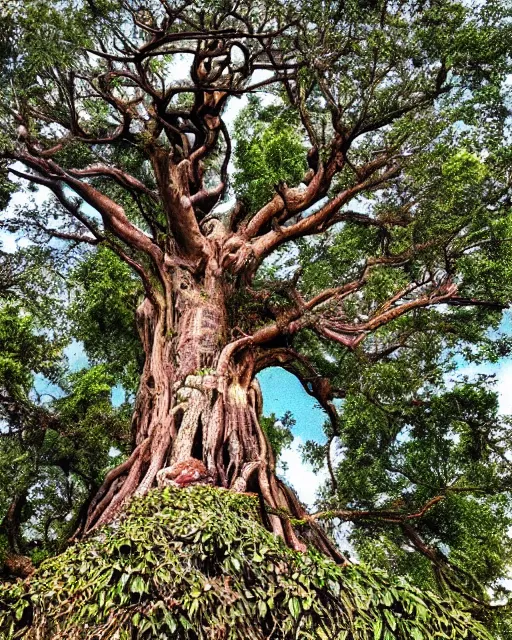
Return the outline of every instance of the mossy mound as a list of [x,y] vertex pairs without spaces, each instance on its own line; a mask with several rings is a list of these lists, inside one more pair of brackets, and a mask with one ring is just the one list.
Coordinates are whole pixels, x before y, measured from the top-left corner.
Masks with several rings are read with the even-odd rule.
[[73,546],[59,556],[45,561],[29,580],[0,588],[0,638],[60,640],[93,639],[259,640],[310,639],[367,640],[489,639],[485,631],[455,604],[359,566],[340,568],[312,550],[306,554],[293,553],[258,522],[258,502],[252,497],[201,486],[184,490],[167,488],[131,502],[122,520]]

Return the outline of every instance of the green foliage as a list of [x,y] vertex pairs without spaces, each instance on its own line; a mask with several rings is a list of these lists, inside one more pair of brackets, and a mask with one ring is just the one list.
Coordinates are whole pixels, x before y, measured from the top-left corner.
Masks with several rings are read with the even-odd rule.
[[33,383],[34,373],[40,373],[54,379],[58,371],[57,362],[60,355],[61,345],[53,343],[46,335],[36,332],[37,324],[34,317],[24,311],[19,304],[8,303],[0,308],[0,387],[5,395],[18,402],[28,400],[28,395]]
[[142,351],[135,322],[135,312],[141,292],[140,282],[136,280],[129,267],[107,248],[99,248],[88,255],[70,274],[69,286],[73,288],[73,300],[68,310],[75,339],[81,341],[90,360],[95,363],[103,363],[121,384],[129,391],[135,391],[143,361]]
[[[0,519],[1,561],[7,553],[21,553],[32,557],[35,562],[57,551],[76,528],[83,504],[97,488],[109,467],[118,462],[128,440],[131,406],[113,408],[111,400],[112,389],[118,380],[104,364],[70,374],[63,349],[70,339],[67,324],[57,311],[62,310],[60,277],[56,275],[59,267],[65,270],[60,257],[38,246],[0,255],[0,417],[2,424],[0,431]],[[10,524],[4,519],[9,509],[16,504],[20,506]],[[116,455],[110,456],[113,445],[119,449]],[[6,535],[7,527],[12,527],[9,539]]]
[[288,410],[279,420],[273,413],[268,416],[262,416],[260,419],[260,424],[269,441],[277,463],[283,451],[289,447],[293,441],[293,437],[292,430],[296,423],[296,421]]
[[[511,447],[510,419],[499,415],[498,398],[486,376],[470,380],[463,378],[447,388],[446,380],[451,364],[449,359],[442,365],[439,355],[430,360],[426,341],[420,340],[415,352],[414,343],[403,353],[377,363],[359,363],[351,370],[347,362],[343,368],[346,396],[339,410],[338,436],[335,440],[343,451],[335,463],[336,491],[326,486],[321,494],[320,509],[352,509],[372,512],[374,516],[362,521],[356,519],[350,530],[350,540],[359,557],[370,565],[407,576],[414,584],[443,593],[447,585],[484,602],[508,595],[502,581],[509,577],[509,560],[512,550],[510,537],[506,535],[512,524],[510,508],[512,471],[507,452]],[[378,516],[380,511],[392,511],[398,518],[417,513],[436,496],[443,496],[442,500],[421,516],[407,521],[426,548],[417,546],[402,527]],[[307,443],[305,450],[308,459],[319,467],[325,465],[325,450],[314,443]],[[484,605],[482,612],[493,629],[499,630],[504,611],[486,611]],[[435,567],[421,550],[431,549],[439,563]],[[333,433],[329,424],[326,433]]]
[[251,99],[248,106],[239,113],[235,124],[237,144],[235,152],[236,168],[234,183],[235,192],[244,202],[250,212],[255,212],[278,192],[280,183],[287,183],[292,186],[300,182],[307,167],[305,160],[305,145],[301,137],[296,124],[282,108],[270,107],[262,108],[256,99]]
[[[84,502],[96,491],[108,469],[121,461],[120,451],[124,449],[129,437],[131,407],[114,408],[110,400],[114,379],[101,365],[58,378],[64,390],[63,395],[48,403],[39,403],[28,397],[2,396],[2,413],[6,419],[5,431],[0,439],[0,472],[3,478],[0,494],[0,518],[4,516],[13,500],[21,497],[24,505],[15,522],[18,550],[34,556],[34,561],[58,551],[76,528]],[[112,446],[120,448],[115,456],[111,454]]]
[[2,8],[3,18],[7,27],[4,33],[10,37],[6,38],[2,49],[3,57],[2,61],[10,79],[24,80],[26,84],[24,88],[28,95],[40,96],[37,86],[38,75],[46,71],[57,63],[64,66],[73,63],[81,52],[80,48],[91,43],[90,37],[95,30],[99,18],[114,14],[117,4],[109,0],[99,0],[94,2],[94,11],[86,4],[78,6],[73,2],[62,2],[57,5],[40,0],[31,0],[27,1],[13,0],[6,9]]
[[213,638],[287,638],[377,640],[442,638],[483,640],[489,638],[485,630],[454,601],[442,600],[429,591],[420,591],[402,581],[389,579],[383,573],[356,566],[341,568],[311,550],[303,555],[290,550],[258,523],[258,502],[253,498],[206,487],[183,489],[168,488],[131,501],[122,520],[72,547],[58,557],[45,561],[29,582],[2,587],[0,591],[0,626],[5,638],[92,639],[97,637],[202,639]]
[[7,163],[3,162],[0,162],[0,210],[5,209],[9,203],[12,195],[17,189],[16,184],[8,179]]
[[112,446],[121,447],[128,442],[131,405],[127,405],[116,408],[112,406],[111,398],[112,390],[115,385],[115,378],[104,365],[97,365],[68,375],[63,385],[67,394],[51,403],[62,425],[59,442],[55,442],[53,452],[60,450],[74,472],[86,478],[93,480],[96,485],[100,483],[106,468],[112,466],[117,460],[111,458],[109,453]]
[[67,326],[61,317],[58,321],[56,316],[63,315],[63,302],[64,284],[62,276],[65,271],[65,257],[47,247],[31,246],[24,248],[18,248],[12,253],[0,250],[0,300],[2,304],[13,304],[21,308],[32,317],[34,328],[41,330],[43,326],[46,331],[50,333],[53,339],[59,338],[61,342],[67,339],[66,331]]

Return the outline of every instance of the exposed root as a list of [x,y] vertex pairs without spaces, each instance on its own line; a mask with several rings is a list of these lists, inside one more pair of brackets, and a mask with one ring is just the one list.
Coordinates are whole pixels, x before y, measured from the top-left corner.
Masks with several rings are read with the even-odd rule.
[[[250,340],[243,338],[228,345],[216,358],[217,370],[203,374],[187,374],[179,383],[168,373],[169,342],[162,337],[162,330],[151,314],[153,308],[146,304],[141,311],[143,340],[148,355],[143,373],[134,416],[135,448],[129,459],[110,472],[89,508],[83,531],[87,533],[115,519],[131,497],[145,495],[153,485],[171,482],[179,486],[196,483],[212,484],[241,493],[251,492],[260,495],[264,522],[275,535],[283,538],[289,547],[298,551],[306,551],[306,545],[292,525],[293,520],[307,520],[307,514],[295,494],[276,477],[274,454],[258,421],[262,406],[261,392],[254,376],[254,361],[250,348]],[[308,541],[337,561],[345,561],[316,522],[307,535]],[[195,318],[189,340],[197,333],[201,336],[202,349],[214,334],[214,326],[210,326],[211,314],[193,314],[189,307],[190,316]],[[187,355],[181,362],[188,363],[192,356]],[[200,467],[205,471],[195,473]]]
[[94,499],[90,504],[84,528],[84,533],[90,531],[95,525],[101,515],[104,514],[106,508],[111,502],[113,498],[120,479],[127,474],[130,474],[133,467],[138,460],[145,455],[151,440],[147,438],[136,447],[128,459],[107,474],[103,483]]

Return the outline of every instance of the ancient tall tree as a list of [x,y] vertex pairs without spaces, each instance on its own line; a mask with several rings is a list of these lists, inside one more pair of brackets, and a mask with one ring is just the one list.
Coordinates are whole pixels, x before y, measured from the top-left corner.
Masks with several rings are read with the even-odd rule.
[[[509,290],[475,277],[472,267],[496,241],[497,223],[507,219],[510,179],[507,150],[496,150],[506,119],[504,83],[508,67],[506,3],[487,1],[472,13],[463,3],[441,0],[401,2],[176,2],[172,0],[89,1],[49,7],[41,2],[15,3],[5,16],[0,109],[2,170],[17,182],[46,187],[54,197],[51,207],[24,211],[24,225],[44,237],[110,248],[138,274],[145,290],[136,315],[145,358],[133,419],[133,453],[109,474],[90,506],[83,528],[86,532],[114,519],[132,495],[142,495],[169,476],[179,482],[202,481],[241,492],[257,492],[267,507],[268,527],[296,550],[304,547],[283,511],[299,519],[305,512],[292,491],[276,477],[272,452],[259,423],[262,401],[255,374],[276,364],[294,371],[336,424],[335,396],[340,394],[316,368],[304,345],[313,339],[325,351],[333,344],[375,360],[405,347],[411,332],[403,318],[418,318],[426,308],[442,305],[448,319],[453,307],[500,309],[509,301]],[[283,250],[292,258],[305,248],[316,252],[337,232],[349,238],[337,271],[313,279],[301,270],[278,266]],[[237,122],[238,139],[233,143],[230,105],[249,95],[248,118],[264,114],[267,124],[263,134],[249,122]],[[327,554],[340,556],[314,521],[310,539]],[[236,198],[230,189],[231,155],[237,152]],[[260,93],[267,96],[266,107],[252,97]],[[6,195],[13,185],[6,178],[1,186]],[[265,277],[269,264],[279,277]],[[181,468],[192,477],[175,476]]]

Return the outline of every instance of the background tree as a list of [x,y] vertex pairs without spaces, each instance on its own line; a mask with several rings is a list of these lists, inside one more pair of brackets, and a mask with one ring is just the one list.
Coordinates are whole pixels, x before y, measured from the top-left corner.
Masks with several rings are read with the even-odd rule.
[[[0,264],[1,297],[0,302],[0,338],[2,349],[0,372],[0,463],[3,478],[0,495],[0,557],[5,575],[23,575],[32,572],[34,564],[61,549],[85,515],[84,510],[100,485],[106,470],[118,458],[108,455],[114,445],[125,451],[129,442],[129,421],[125,407],[114,408],[111,403],[111,391],[117,380],[111,369],[104,363],[76,372],[70,371],[63,349],[70,339],[62,296],[62,275],[66,267],[55,254],[33,247],[3,255]],[[52,393],[41,393],[41,381],[35,386],[36,375],[50,384]],[[108,274],[103,272],[103,279],[108,280]]]
[[[390,465],[416,455],[398,436],[404,429],[421,435],[423,449],[455,428],[449,421],[441,428],[425,408],[378,412],[380,402],[409,394],[412,407],[440,383],[439,358],[463,345],[485,343],[487,329],[498,326],[501,311],[510,301],[510,153],[506,128],[509,19],[506,3],[488,1],[471,10],[458,2],[264,4],[208,2],[185,5],[161,0],[140,6],[131,2],[61,3],[57,9],[43,2],[15,3],[5,17],[1,107],[3,173],[49,190],[55,199],[47,205],[23,207],[5,223],[12,230],[23,228],[33,239],[54,238],[101,248],[89,266],[107,261],[108,248],[140,278],[143,294],[136,313],[144,356],[132,423],[132,455],[110,472],[87,510],[84,532],[111,521],[133,495],[140,495],[192,458],[204,463],[204,481],[238,491],[258,492],[268,509],[267,526],[297,551],[305,547],[291,520],[308,520],[301,536],[335,559],[344,560],[315,518],[309,518],[293,493],[275,474],[275,459],[259,422],[261,399],[255,374],[266,367],[280,365],[295,373],[330,416],[329,439],[340,438],[349,453],[336,470],[329,458],[332,491],[325,504],[374,512],[392,486]],[[118,326],[127,327],[117,374],[128,386],[137,369],[126,365],[136,352],[125,313],[115,321],[91,300],[81,338],[86,342],[90,326],[105,326],[96,357],[117,353]],[[459,470],[435,481],[435,495],[419,491],[393,509],[394,524],[418,548],[426,544],[409,523],[447,503]],[[226,118],[231,97],[251,96],[234,129],[235,146]],[[380,486],[365,489],[363,467],[377,457],[372,448],[385,458],[371,471],[380,475]],[[234,206],[216,206],[230,197],[229,166],[235,148]],[[129,283],[132,309],[139,290],[119,267],[118,282]],[[368,411],[369,440],[359,444],[364,411]],[[446,437],[444,459],[457,456],[457,444]],[[407,379],[409,353],[414,353],[414,375]],[[343,417],[338,415],[335,398],[345,398]],[[2,189],[6,199],[14,187],[6,177]],[[355,473],[350,481],[339,481],[347,466]],[[486,402],[484,390],[471,410]],[[462,470],[470,478],[477,466]]]

